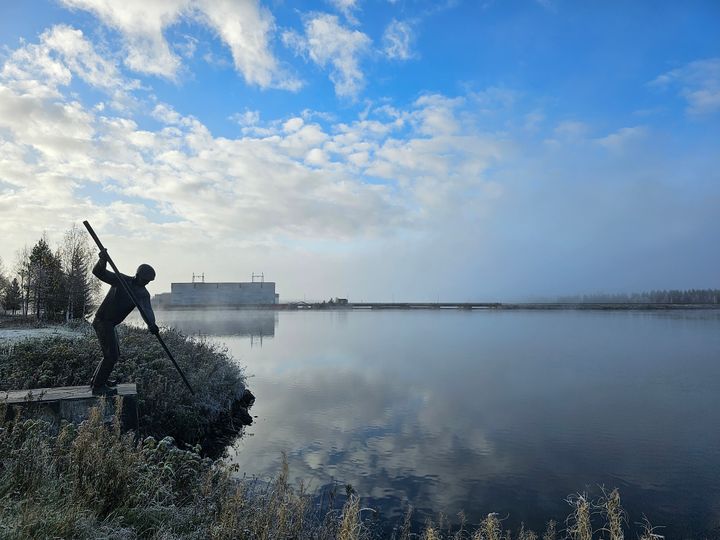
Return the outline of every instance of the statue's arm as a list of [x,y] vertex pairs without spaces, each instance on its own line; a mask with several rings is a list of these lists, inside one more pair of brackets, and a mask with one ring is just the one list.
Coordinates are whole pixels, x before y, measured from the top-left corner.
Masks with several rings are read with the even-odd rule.
[[155,320],[155,316],[152,307],[149,294],[146,290],[145,293],[140,295],[137,299],[145,314],[147,318],[149,324],[149,328],[152,333],[157,333],[157,326]]
[[152,307],[149,294],[143,296],[141,303],[144,310],[149,322],[155,325],[155,316]]
[[101,256],[93,268],[92,272],[97,278],[106,283],[112,285],[118,285],[117,276],[112,272],[108,271],[106,267],[107,263],[106,259]]

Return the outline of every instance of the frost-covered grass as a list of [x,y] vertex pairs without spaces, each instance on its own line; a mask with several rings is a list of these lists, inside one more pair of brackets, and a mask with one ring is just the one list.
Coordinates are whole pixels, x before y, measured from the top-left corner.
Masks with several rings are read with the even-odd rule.
[[[121,357],[112,374],[119,382],[135,382],[138,386],[138,401],[141,435],[158,437],[172,436],[179,442],[213,447],[236,434],[248,417],[240,402],[245,390],[245,377],[241,368],[222,347],[204,340],[186,336],[174,330],[163,330],[161,335],[196,392],[194,397],[187,389],[155,337],[141,329],[122,325],[118,328],[121,346]],[[75,325],[76,336],[61,335],[28,339],[14,342],[0,342],[0,390],[16,390],[48,387],[86,385],[102,356],[96,337],[90,325],[84,323]]]
[[23,315],[19,313],[14,315],[7,313],[0,312],[0,328],[39,328],[47,325],[46,323],[37,319],[36,317],[28,315]]
[[169,437],[159,441],[150,437],[137,444],[132,433],[122,434],[118,425],[104,426],[99,409],[95,409],[88,420],[79,426],[65,425],[59,432],[44,421],[28,419],[4,426],[0,433],[0,538],[26,539],[47,538],[105,538],[206,539],[303,537],[323,528],[323,523],[312,523],[306,496],[288,486],[286,473],[267,486],[235,480],[233,468],[220,461],[203,458],[196,452],[178,449]]

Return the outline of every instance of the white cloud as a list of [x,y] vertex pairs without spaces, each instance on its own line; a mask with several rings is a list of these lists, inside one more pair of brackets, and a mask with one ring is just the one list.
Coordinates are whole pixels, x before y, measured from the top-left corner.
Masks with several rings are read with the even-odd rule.
[[253,126],[257,125],[260,121],[260,112],[256,110],[250,110],[246,109],[243,113],[236,113],[230,116],[230,119],[238,123],[239,125],[244,127],[249,126]]
[[86,39],[81,31],[65,25],[56,25],[41,34],[39,43],[31,44],[13,51],[0,72],[0,77],[15,90],[26,96],[45,97],[59,94],[58,87],[69,85],[74,74],[88,84],[109,94],[116,106],[121,106],[130,99],[126,91],[139,88],[138,82],[125,79],[119,72],[115,63],[100,56],[95,50],[91,42]]
[[354,12],[358,7],[358,0],[326,0],[345,16],[347,20],[353,24],[357,24],[357,20],[354,16]]
[[622,151],[627,145],[639,140],[647,135],[647,129],[642,126],[635,126],[622,128],[602,138],[596,139],[597,143],[606,148],[613,151]]
[[575,120],[565,120],[560,122],[552,129],[552,136],[545,139],[546,144],[555,146],[563,144],[572,144],[584,142],[590,129],[589,125],[583,122]]
[[524,119],[524,129],[528,131],[536,131],[545,119],[545,115],[541,110],[536,110],[529,113],[525,114]]
[[244,77],[248,83],[256,84],[262,88],[273,87],[296,91],[301,85],[300,81],[286,74],[279,66],[278,62],[270,50],[269,42],[275,26],[272,14],[255,0],[234,1],[230,0],[202,0],[196,5],[203,14],[209,25],[216,30],[223,41],[231,50],[235,67]]
[[283,33],[283,39],[286,44],[300,53],[306,55],[314,62],[323,68],[330,65],[330,78],[334,84],[336,94],[341,97],[350,98],[356,98],[364,85],[364,75],[359,66],[359,57],[368,50],[371,41],[369,37],[360,31],[348,29],[340,24],[336,16],[328,14],[316,14],[306,18],[304,25],[305,36],[291,31]]
[[383,37],[383,52],[388,58],[402,60],[409,60],[413,55],[411,48],[413,37],[413,32],[409,23],[393,19],[385,30]]
[[188,59],[194,57],[197,47],[199,40],[195,37],[188,35],[183,36],[185,41],[175,44],[175,46],[183,57],[188,58]]
[[713,113],[720,110],[720,58],[711,58],[692,62],[680,68],[672,70],[661,75],[650,83],[655,86],[664,87],[672,86],[679,89],[680,95],[688,102],[688,113],[696,115],[704,115]]
[[[61,186],[72,184],[72,173],[77,166],[81,168],[89,162],[92,151],[92,140],[96,133],[93,121],[95,114],[105,109],[101,102],[90,111],[73,98],[64,98],[63,92],[76,76],[91,86],[107,93],[116,109],[121,110],[133,99],[126,92],[138,87],[137,82],[124,79],[119,73],[114,63],[98,54],[80,31],[64,25],[58,25],[44,32],[36,44],[29,44],[12,52],[0,71],[0,141],[4,141],[4,150],[14,157],[12,163],[4,160],[5,182],[44,185],[49,178],[56,178]],[[22,165],[28,161],[38,165],[31,171]],[[53,165],[43,166],[46,159]]]
[[191,0],[160,0],[149,2],[145,0],[126,0],[119,2],[112,0],[61,0],[65,5],[72,8],[90,11],[104,23],[120,32],[125,41],[127,55],[125,61],[128,67],[136,71],[174,79],[181,64],[179,57],[172,52],[163,34],[164,29],[179,21],[183,13],[189,9]]
[[[183,20],[200,20],[209,26],[230,49],[235,67],[248,83],[264,88],[268,87],[296,90],[302,85],[299,81],[286,73],[270,50],[270,42],[275,26],[273,15],[256,0],[152,0],[126,0],[120,3],[113,0],[61,0],[66,6],[92,12],[105,24],[119,31],[125,43],[126,55],[125,63],[133,70],[175,80],[181,67],[181,60],[166,39],[164,33],[167,28]],[[187,41],[176,46],[185,56],[192,56],[196,43]]]
[[302,127],[304,123],[303,118],[295,117],[290,119],[283,124],[283,128],[286,133],[291,133],[296,132]]

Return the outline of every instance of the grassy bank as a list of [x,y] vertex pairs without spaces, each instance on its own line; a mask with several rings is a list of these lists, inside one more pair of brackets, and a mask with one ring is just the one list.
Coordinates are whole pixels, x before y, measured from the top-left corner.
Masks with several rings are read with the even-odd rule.
[[[207,341],[186,336],[174,330],[162,330],[162,336],[196,392],[195,396],[190,394],[156,339],[145,330],[121,325],[118,329],[121,346],[121,357],[112,374],[120,382],[136,382],[138,386],[138,401],[141,435],[159,437],[172,436],[176,441],[192,445],[200,444],[209,451],[220,447],[239,432],[251,420],[245,407],[247,403],[243,398],[246,389],[244,372],[224,349]],[[0,342],[0,390],[13,390],[60,386],[87,385],[95,368],[102,356],[96,337],[90,325],[83,323],[76,326],[77,336],[71,337],[56,336],[23,340],[14,343]]]

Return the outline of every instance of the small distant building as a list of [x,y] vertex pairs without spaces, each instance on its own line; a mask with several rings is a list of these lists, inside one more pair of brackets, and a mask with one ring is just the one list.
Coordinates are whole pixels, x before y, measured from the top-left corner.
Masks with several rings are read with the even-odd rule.
[[261,280],[255,281],[255,274],[252,282],[204,282],[204,274],[201,281],[195,281],[195,274],[192,283],[171,283],[171,292],[158,294],[153,299],[157,306],[169,308],[178,307],[233,307],[245,305],[265,305],[278,303],[280,297],[275,291],[275,282],[265,282],[263,274]]

